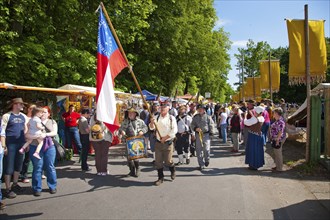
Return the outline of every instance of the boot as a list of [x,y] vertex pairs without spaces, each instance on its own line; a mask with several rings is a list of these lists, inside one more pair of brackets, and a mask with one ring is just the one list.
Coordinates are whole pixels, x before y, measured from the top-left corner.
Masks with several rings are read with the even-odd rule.
[[159,169],[157,169],[158,175],[158,179],[155,183],[156,186],[158,186],[163,183],[164,179],[163,168]]
[[186,164],[190,164],[190,153],[185,153],[186,163]]
[[135,171],[135,177],[138,177],[140,175],[140,171],[139,162],[137,159],[135,162],[134,160],[135,169],[136,173]]
[[135,167],[133,161],[128,161],[128,164],[130,171],[128,175],[131,176],[135,176],[136,175],[135,172]]
[[183,154],[179,154],[181,155],[178,155],[179,161],[176,165],[182,165],[183,163]]
[[169,167],[169,169],[171,173],[171,179],[174,180],[176,176],[175,167],[174,165],[173,167]]

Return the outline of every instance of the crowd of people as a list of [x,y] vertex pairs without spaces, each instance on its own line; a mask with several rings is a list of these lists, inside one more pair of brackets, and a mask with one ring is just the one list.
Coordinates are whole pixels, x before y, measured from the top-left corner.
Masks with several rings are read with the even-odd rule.
[[[42,191],[42,179],[46,178],[47,185],[51,194],[55,194],[57,190],[57,181],[55,165],[56,161],[56,150],[53,139],[59,136],[66,148],[72,148],[72,142],[77,149],[80,158],[82,171],[91,171],[90,166],[87,162],[91,144],[95,152],[95,159],[96,175],[103,176],[108,176],[108,160],[109,148],[116,135],[119,139],[143,136],[148,150],[152,152],[153,162],[159,178],[153,183],[157,186],[164,182],[164,168],[168,167],[172,181],[176,178],[176,167],[185,164],[189,165],[192,157],[197,157],[198,167],[201,171],[210,165],[211,138],[215,133],[217,127],[221,144],[232,144],[231,152],[245,154],[245,162],[250,170],[257,170],[265,164],[264,157],[264,147],[268,141],[274,149],[274,172],[283,171],[282,147],[286,137],[285,128],[286,107],[283,99],[280,107],[275,107],[271,100],[263,100],[258,103],[253,100],[243,102],[226,104],[212,103],[205,104],[197,103],[179,104],[175,101],[153,102],[142,106],[141,110],[135,106],[127,109],[125,118],[120,127],[114,134],[110,132],[105,124],[97,119],[96,113],[92,114],[89,109],[82,109],[81,113],[75,112],[75,106],[70,105],[67,111],[60,112],[59,121],[52,120],[52,112],[48,106],[38,107],[32,104],[28,105],[26,114],[22,113],[26,104],[21,98],[15,98],[10,101],[7,113],[2,116],[1,124],[0,163],[0,186],[3,172],[5,185],[4,196],[8,198],[15,198],[17,192],[23,189],[18,183],[19,179],[24,183],[29,183],[27,176],[28,163],[32,162],[32,188],[34,196],[40,196]],[[127,163],[129,170],[128,176],[139,177],[140,173],[140,166],[139,159],[131,159],[127,157]],[[5,205],[2,201],[2,195],[0,191],[0,208],[4,209]],[[174,162],[173,155],[176,151],[178,160]]]

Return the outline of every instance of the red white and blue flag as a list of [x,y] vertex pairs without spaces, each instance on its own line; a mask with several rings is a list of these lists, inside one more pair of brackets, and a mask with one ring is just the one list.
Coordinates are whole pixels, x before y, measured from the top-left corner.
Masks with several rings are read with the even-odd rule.
[[101,9],[100,12],[98,28],[97,53],[97,63],[96,86],[96,100],[97,104],[96,107],[97,119],[105,123],[111,132],[117,129],[119,125],[116,115],[116,103],[114,91],[114,80],[116,76],[120,73],[122,69],[128,66],[128,64],[120,51],[113,35],[109,27]]

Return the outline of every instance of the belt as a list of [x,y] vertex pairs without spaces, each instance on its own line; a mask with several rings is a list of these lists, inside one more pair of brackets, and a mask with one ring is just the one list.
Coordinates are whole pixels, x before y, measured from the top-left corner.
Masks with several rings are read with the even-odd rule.
[[209,132],[208,130],[207,132],[203,132],[203,134],[208,134]]
[[182,135],[187,134],[187,132],[181,132],[183,133],[178,133],[176,134]]
[[[173,143],[173,139],[169,140],[164,142],[167,144],[170,145]],[[155,140],[159,143],[160,143],[162,142],[157,139]]]

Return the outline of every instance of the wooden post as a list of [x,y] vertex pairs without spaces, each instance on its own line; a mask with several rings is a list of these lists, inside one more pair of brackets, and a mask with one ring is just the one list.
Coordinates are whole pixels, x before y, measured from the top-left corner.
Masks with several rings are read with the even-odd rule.
[[[243,80],[241,79],[240,68],[239,67],[235,69],[238,70],[238,74],[239,80],[240,90],[242,88],[243,84]],[[242,92],[239,91],[238,97],[239,95],[239,101],[243,100],[242,99]]]
[[307,99],[307,122],[306,149],[306,162],[310,162],[310,129],[311,125],[310,114],[311,109],[310,104],[311,88],[310,69],[310,61],[309,56],[310,58],[309,41],[309,34],[308,15],[308,7],[307,3],[304,7],[305,15],[304,29],[305,37],[305,57],[306,79]]
[[[112,33],[115,39],[120,51],[124,58],[127,63],[129,64],[128,60],[126,55],[121,44],[117,35],[110,19],[103,3],[101,2],[100,4],[107,20]],[[133,71],[132,67],[129,65],[129,71],[131,74],[137,88],[142,98],[144,104],[148,106],[148,104],[145,99],[141,89]],[[155,123],[155,129],[161,139],[161,135]],[[151,111],[149,107],[148,110],[150,115],[151,115]]]
[[[330,89],[324,89],[324,93],[325,105],[324,103],[325,109],[324,116],[325,116],[324,120],[325,122],[330,121]],[[325,152],[325,156],[328,158],[330,158],[330,124],[328,123],[324,123],[325,125],[324,133],[325,141],[325,148],[326,146]]]
[[245,102],[244,86],[244,51],[242,54],[242,101]]
[[269,87],[270,91],[269,89],[270,93],[270,99],[273,100],[272,88],[272,84],[271,69],[271,52],[269,52]]
[[252,73],[253,77],[253,96],[254,98],[252,99],[256,100],[255,86],[255,78],[254,73]]

